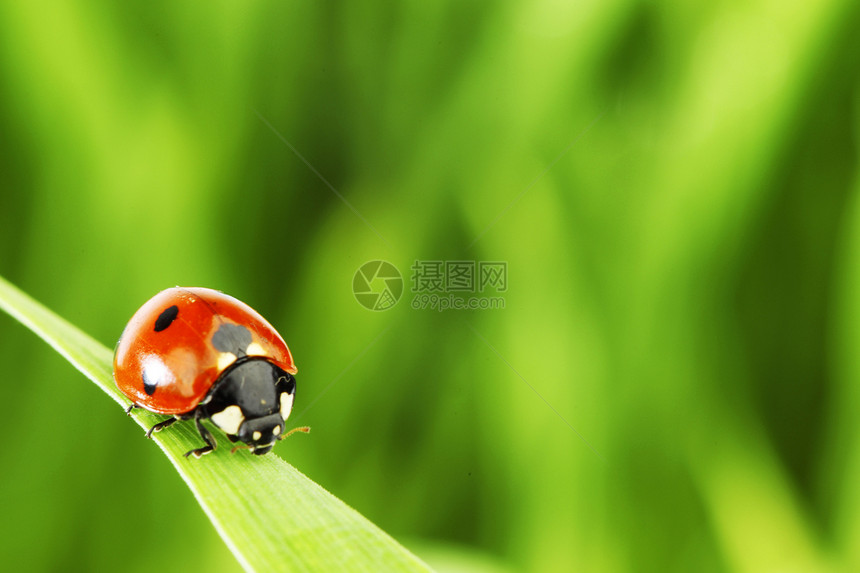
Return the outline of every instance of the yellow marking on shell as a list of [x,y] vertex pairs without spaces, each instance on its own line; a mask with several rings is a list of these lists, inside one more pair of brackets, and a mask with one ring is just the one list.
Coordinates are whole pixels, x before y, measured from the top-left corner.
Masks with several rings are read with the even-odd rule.
[[223,352],[218,354],[217,365],[219,371],[223,371],[236,361],[236,357],[234,354],[227,352]]
[[266,356],[267,354],[261,345],[256,342],[251,342],[253,343],[249,344],[246,350],[246,354],[250,356]]
[[212,422],[227,434],[233,435],[238,434],[240,427],[244,420],[244,416],[241,409],[238,405],[230,405],[222,411],[214,414],[211,417]]
[[252,437],[254,441],[258,441],[262,436],[261,432],[259,431],[254,431],[252,435]]

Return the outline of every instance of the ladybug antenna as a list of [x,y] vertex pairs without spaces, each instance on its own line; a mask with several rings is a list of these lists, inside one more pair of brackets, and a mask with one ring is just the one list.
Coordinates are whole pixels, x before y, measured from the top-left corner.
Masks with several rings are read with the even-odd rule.
[[310,427],[307,426],[297,427],[277,437],[279,441],[289,436],[294,433],[299,432],[306,433],[306,434],[310,432]]

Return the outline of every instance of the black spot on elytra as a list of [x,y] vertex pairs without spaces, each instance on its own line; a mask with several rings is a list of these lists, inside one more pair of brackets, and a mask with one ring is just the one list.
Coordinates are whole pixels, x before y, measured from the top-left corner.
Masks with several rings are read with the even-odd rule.
[[231,353],[238,357],[245,355],[247,347],[252,343],[253,339],[251,333],[246,327],[232,324],[222,324],[212,337],[212,344],[218,351]]
[[147,375],[147,371],[144,369],[142,376],[144,386],[144,390],[146,394],[151,396],[155,391],[157,386],[157,382],[150,379]]
[[154,329],[155,332],[160,332],[168,328],[177,317],[179,310],[178,305],[174,305],[164,310],[161,314],[160,314],[155,322]]

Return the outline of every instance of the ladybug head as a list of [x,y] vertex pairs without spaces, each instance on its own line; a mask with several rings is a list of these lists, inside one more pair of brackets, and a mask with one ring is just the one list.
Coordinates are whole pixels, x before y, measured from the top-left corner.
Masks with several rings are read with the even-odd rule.
[[256,455],[260,455],[268,453],[272,448],[275,442],[280,439],[284,432],[284,421],[279,412],[271,415],[250,419],[246,419],[240,426],[238,434],[238,439],[251,447],[252,452]]
[[[201,404],[213,423],[226,433],[232,440],[244,442],[254,454],[261,455],[269,452],[277,441],[293,432],[284,432],[286,419],[291,412],[295,388],[295,380],[292,375],[264,358],[249,358],[235,363],[222,374],[213,386],[207,399]],[[300,432],[308,428],[299,428]]]

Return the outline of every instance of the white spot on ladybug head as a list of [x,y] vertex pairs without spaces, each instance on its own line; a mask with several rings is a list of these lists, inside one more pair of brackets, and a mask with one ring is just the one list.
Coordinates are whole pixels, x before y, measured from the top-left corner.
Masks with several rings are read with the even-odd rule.
[[279,426],[275,426],[272,431],[272,434],[275,436],[280,435],[281,431],[281,427]]
[[267,354],[261,345],[256,342],[251,342],[253,343],[249,344],[246,350],[246,354],[249,356],[266,356]]
[[217,367],[220,373],[228,368],[232,363],[236,361],[236,357],[234,354],[227,352],[221,352],[218,356],[217,363]]
[[233,435],[238,434],[240,427],[244,420],[244,416],[241,409],[238,405],[230,405],[222,411],[214,414],[210,417],[213,423],[226,433]]
[[254,431],[252,435],[252,438],[254,442],[258,441],[262,437],[262,433],[259,431]]
[[285,421],[289,416],[293,406],[294,395],[286,392],[282,392],[280,396],[280,412],[281,416]]

